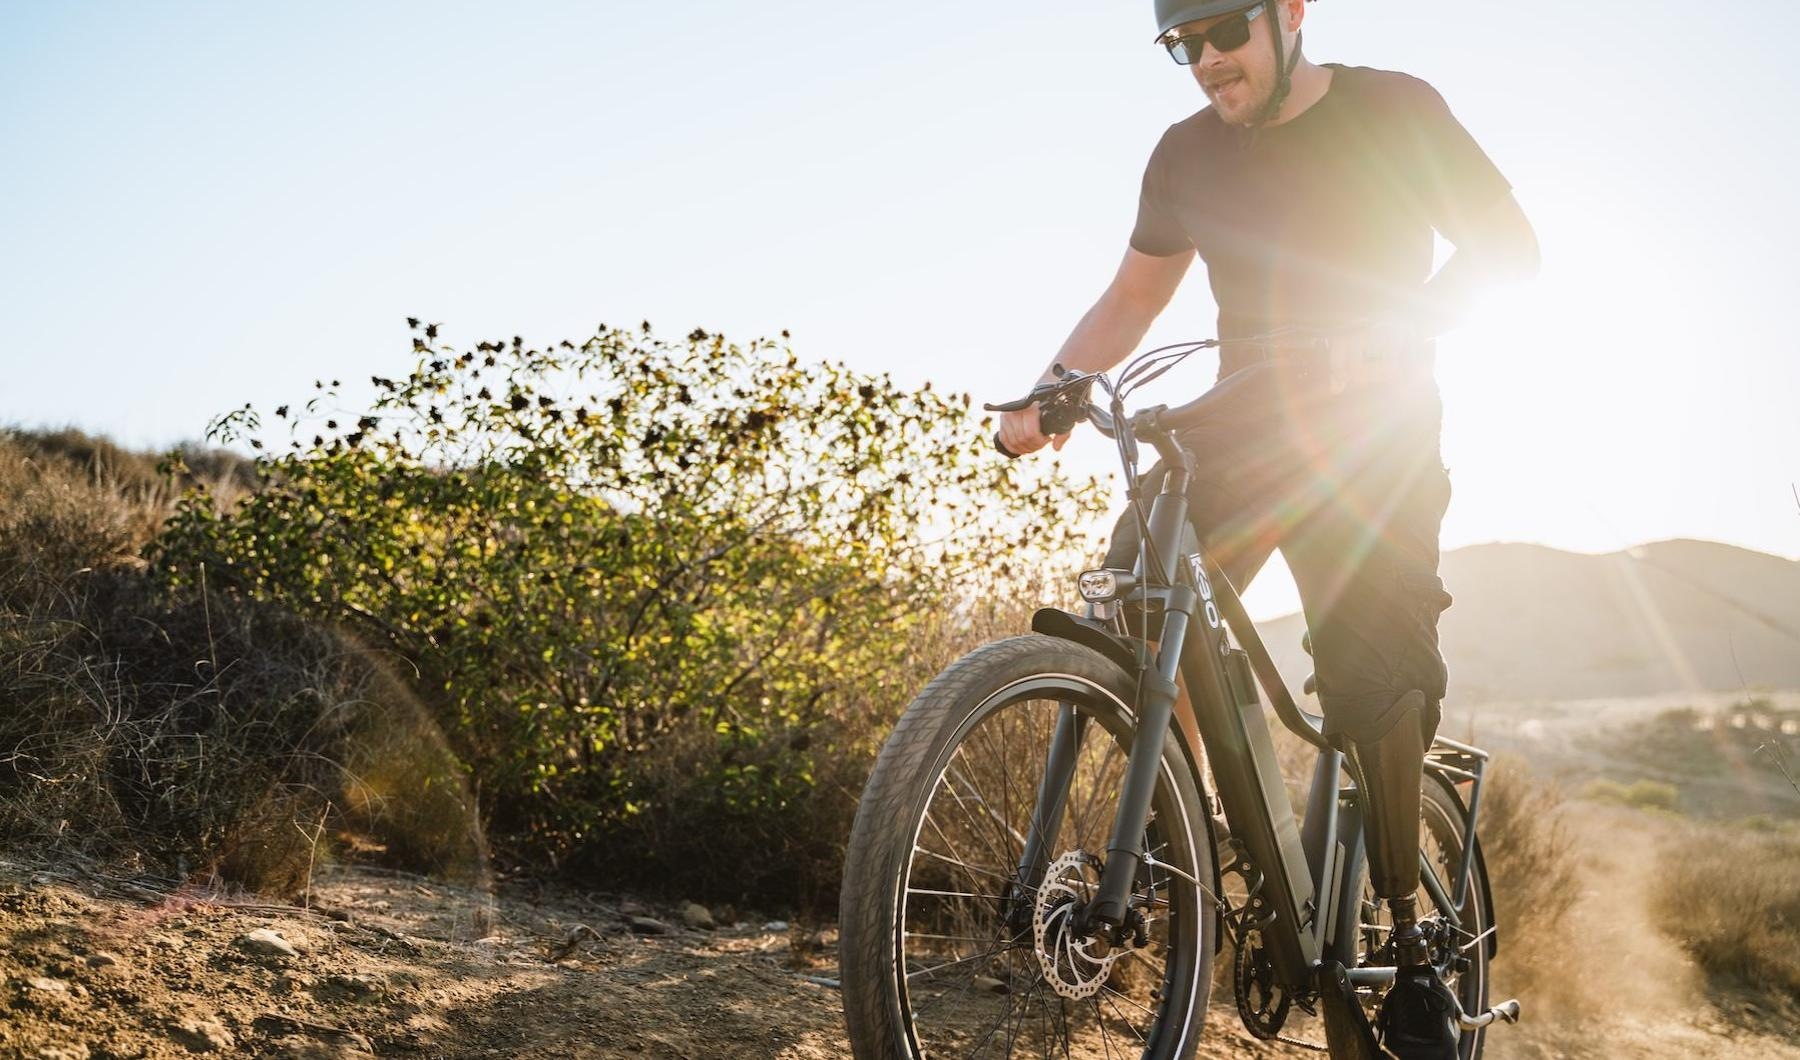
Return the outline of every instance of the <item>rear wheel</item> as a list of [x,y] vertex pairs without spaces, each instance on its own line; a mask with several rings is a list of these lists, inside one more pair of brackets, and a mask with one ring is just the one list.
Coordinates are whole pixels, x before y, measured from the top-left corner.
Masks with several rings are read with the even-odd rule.
[[[1416,902],[1422,918],[1436,922],[1432,962],[1450,970],[1444,979],[1467,1013],[1480,1013],[1488,1008],[1491,908],[1483,874],[1473,870],[1464,904],[1456,910],[1462,928],[1450,930],[1422,878]],[[1248,954],[1233,948],[1239,1016],[1259,1037],[1283,1036],[1292,1043],[1323,1043],[1328,1038],[1322,1020],[1306,1006],[1291,1003],[1253,948]],[[1453,788],[1441,776],[1426,774],[1421,793],[1421,871],[1428,865],[1446,895],[1452,895],[1463,845],[1463,807]],[[1359,862],[1357,879],[1346,882],[1357,890],[1356,965],[1387,966],[1394,962],[1387,945],[1392,929],[1391,915],[1370,884],[1365,863]],[[1388,986],[1359,986],[1356,991],[1372,1025],[1377,1021]],[[1486,1028],[1463,1032],[1459,1044],[1460,1060],[1474,1060],[1482,1054]],[[1234,909],[1248,900],[1239,875],[1227,873],[1224,897]],[[1257,1022],[1266,1024],[1259,1033]]]
[[[1134,681],[1097,651],[1035,634],[987,645],[952,665],[916,698],[892,733],[865,788],[848,852],[840,911],[843,998],[851,1040],[859,1060],[924,1057],[1141,1057],[1177,1060],[1191,1056],[1204,1022],[1213,946],[1212,863],[1202,801],[1190,768],[1172,736],[1166,741],[1144,841],[1156,864],[1138,869],[1132,904],[1143,911],[1148,946],[1114,946],[1081,937],[1069,927],[1099,878],[1134,726]],[[1081,731],[1064,812],[1033,881],[1021,881],[1019,867],[1053,734],[1065,716]]]

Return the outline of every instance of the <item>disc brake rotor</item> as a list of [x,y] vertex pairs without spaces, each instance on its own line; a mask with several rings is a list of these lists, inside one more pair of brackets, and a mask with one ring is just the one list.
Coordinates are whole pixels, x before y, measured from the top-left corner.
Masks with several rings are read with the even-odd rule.
[[1128,952],[1122,945],[1105,953],[1103,940],[1077,937],[1073,928],[1074,915],[1096,892],[1102,863],[1097,856],[1076,849],[1059,857],[1049,865],[1033,906],[1033,936],[1036,956],[1046,981],[1059,996],[1078,1000],[1093,996],[1105,985],[1113,964]]

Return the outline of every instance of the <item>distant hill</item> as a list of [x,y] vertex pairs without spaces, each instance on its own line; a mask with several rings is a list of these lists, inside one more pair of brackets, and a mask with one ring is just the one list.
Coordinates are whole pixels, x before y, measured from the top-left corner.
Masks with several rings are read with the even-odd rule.
[[[1441,634],[1451,674],[1451,702],[1639,696],[1667,692],[1800,687],[1800,562],[1714,542],[1675,539],[1602,555],[1577,554],[1530,544],[1485,544],[1446,552],[1440,571],[1456,602],[1441,619]],[[1262,623],[1263,638],[1295,686],[1311,668],[1298,646],[1303,623],[1298,614]]]

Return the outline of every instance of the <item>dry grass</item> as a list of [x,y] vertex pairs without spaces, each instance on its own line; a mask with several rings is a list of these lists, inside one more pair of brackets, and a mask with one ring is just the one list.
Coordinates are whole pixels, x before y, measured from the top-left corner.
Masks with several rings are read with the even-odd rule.
[[1716,982],[1800,1000],[1800,832],[1789,827],[1771,833],[1716,825],[1684,827],[1661,845],[1657,865],[1659,871],[1650,896],[1662,929],[1679,942]]
[[[446,870],[480,863],[480,843],[454,762],[400,683],[375,659],[333,631],[306,625],[273,608],[231,604],[213,595],[174,599],[158,592],[143,571],[142,550],[170,511],[175,487],[155,472],[155,462],[77,433],[22,435],[0,435],[0,837],[27,849],[101,861],[177,879],[210,878],[276,894],[301,893],[333,829],[368,828],[419,863]],[[247,482],[242,462],[226,455],[189,453],[189,466],[202,468],[215,485]]]
[[1583,870],[1573,834],[1566,821],[1565,798],[1559,786],[1533,774],[1522,760],[1504,756],[1495,759],[1486,778],[1477,827],[1494,899],[1499,948],[1496,964],[1496,996],[1556,996],[1560,1004],[1582,1009],[1588,1000],[1569,984],[1566,927],[1581,891]]

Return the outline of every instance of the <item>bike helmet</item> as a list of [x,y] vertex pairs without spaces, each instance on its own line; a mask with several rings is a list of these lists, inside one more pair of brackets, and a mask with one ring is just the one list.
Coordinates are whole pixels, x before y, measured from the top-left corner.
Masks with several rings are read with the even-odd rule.
[[1158,25],[1157,34],[1158,40],[1170,30],[1179,25],[1247,9],[1256,5],[1259,0],[1252,0],[1248,3],[1243,0],[1155,0],[1155,13]]
[[1300,54],[1300,38],[1298,34],[1292,55],[1285,55],[1280,27],[1281,21],[1275,11],[1276,0],[1153,0],[1158,27],[1156,40],[1160,41],[1172,28],[1186,23],[1244,10],[1265,3],[1269,9],[1269,22],[1276,66],[1280,72],[1277,83],[1267,102],[1251,125],[1262,126],[1277,114],[1291,91],[1291,74]]

